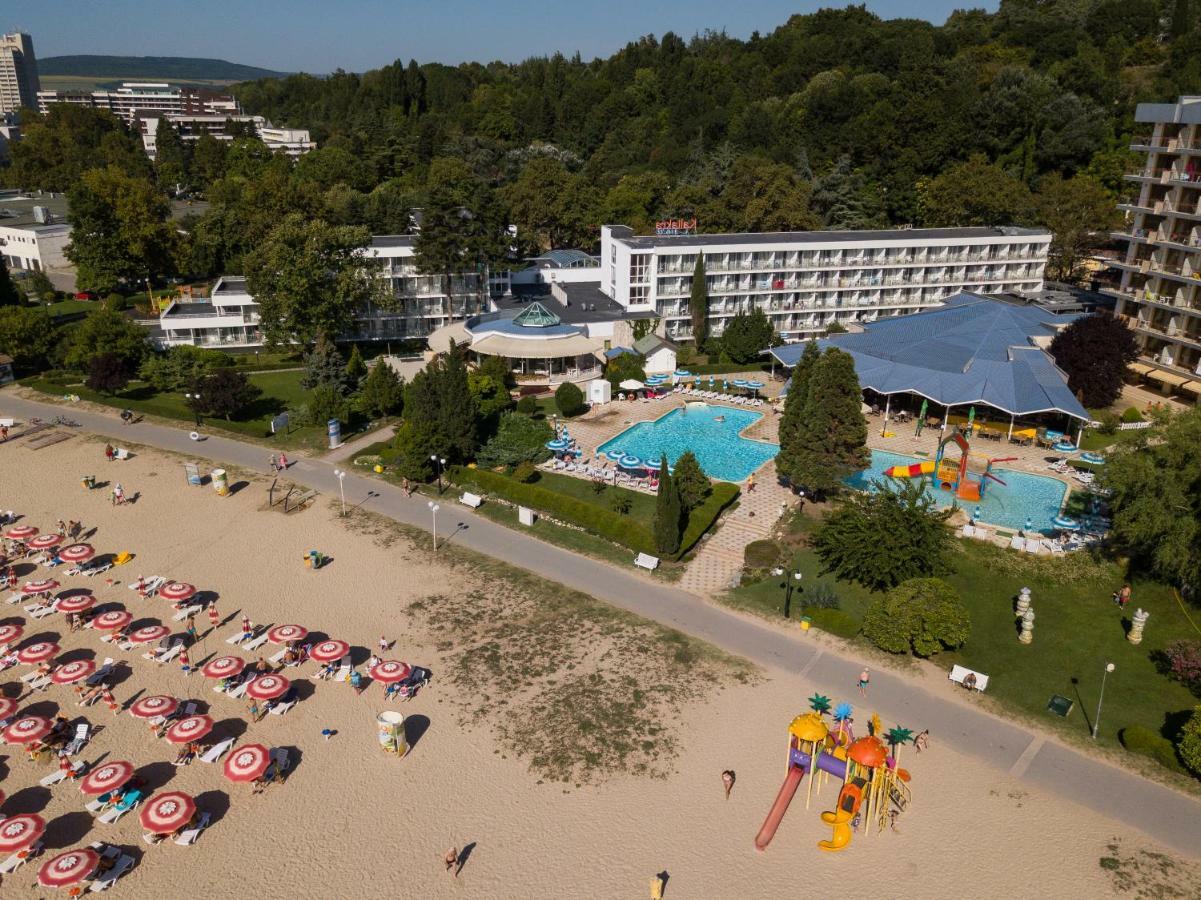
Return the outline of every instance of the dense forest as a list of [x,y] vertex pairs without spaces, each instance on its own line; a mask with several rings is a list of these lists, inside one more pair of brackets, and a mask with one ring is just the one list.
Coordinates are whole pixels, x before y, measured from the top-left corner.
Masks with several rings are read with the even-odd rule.
[[696,216],[703,231],[867,227],[889,225],[1042,224],[1056,232],[1052,274],[1071,278],[1090,243],[1111,224],[1124,172],[1138,160],[1128,151],[1135,103],[1201,92],[1201,2],[1186,0],[1002,0],[998,12],[959,11],[940,26],[919,20],[883,20],[860,5],[795,16],[772,33],[739,40],[717,33],[639,38],[606,60],[540,56],[517,64],[394,64],[361,74],[301,75],[243,83],[233,88],[248,112],[311,130],[320,147],[294,163],[268,153],[250,137],[186,144],[165,130],[154,167],[139,162],[120,126],[76,110],[29,121],[5,179],[8,184],[114,195],[117,177],[81,179],[88,167],[107,164],[129,179],[150,178],[162,192],[205,197],[211,205],[166,255],[158,242],[154,264],[134,260],[128,269],[199,276],[240,270],[244,259],[290,211],[339,227],[360,225],[376,233],[410,231],[410,209],[424,209],[422,264],[433,272],[457,259],[503,265],[509,245],[503,226],[517,224],[521,254],[553,246],[595,247],[600,222],[622,222],[644,231],[662,216]]

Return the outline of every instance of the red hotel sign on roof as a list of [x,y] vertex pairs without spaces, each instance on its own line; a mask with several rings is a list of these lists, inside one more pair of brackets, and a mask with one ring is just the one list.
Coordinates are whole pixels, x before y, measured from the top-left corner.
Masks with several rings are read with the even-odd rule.
[[657,221],[655,227],[656,235],[661,236],[684,235],[696,233],[697,227],[697,220],[695,217],[690,219],[672,219]]

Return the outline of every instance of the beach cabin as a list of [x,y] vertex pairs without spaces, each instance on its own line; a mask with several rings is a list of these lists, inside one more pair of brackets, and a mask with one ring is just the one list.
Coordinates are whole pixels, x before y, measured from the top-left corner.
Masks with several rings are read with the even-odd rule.
[[655,334],[648,334],[634,342],[633,348],[636,352],[644,357],[646,361],[644,367],[646,374],[665,373],[671,373],[676,370],[678,345],[667,339]]

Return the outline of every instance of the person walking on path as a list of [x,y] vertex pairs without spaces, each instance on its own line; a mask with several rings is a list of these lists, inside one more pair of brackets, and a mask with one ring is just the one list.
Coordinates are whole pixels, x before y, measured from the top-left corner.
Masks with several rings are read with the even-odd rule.
[[271,454],[269,457],[269,467],[273,474],[277,474],[279,470],[279,466],[275,454]]
[[913,744],[915,751],[919,753],[926,749],[928,745],[928,741],[929,729],[925,729],[913,737]]
[[868,668],[864,667],[859,676],[858,687],[861,695],[866,696],[866,690],[870,681],[870,676]]
[[722,779],[724,790],[725,799],[728,801],[733,787],[735,783],[736,777],[734,770],[727,769],[722,772]]
[[289,463],[285,454],[282,451],[279,455],[279,468],[281,471],[285,471],[289,468]]

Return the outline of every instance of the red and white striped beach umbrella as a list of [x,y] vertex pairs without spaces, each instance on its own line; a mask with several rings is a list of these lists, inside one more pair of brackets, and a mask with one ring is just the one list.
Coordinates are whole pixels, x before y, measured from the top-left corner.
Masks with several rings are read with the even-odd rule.
[[196,594],[197,590],[193,585],[180,582],[171,582],[159,588],[158,596],[166,600],[173,602],[180,602],[189,599]]
[[24,633],[24,626],[20,624],[9,624],[5,625],[0,625],[0,645],[8,644],[20,639]]
[[56,605],[58,610],[65,614],[82,612],[94,606],[96,602],[96,598],[90,594],[78,594],[58,599]]
[[94,628],[105,631],[121,629],[129,625],[133,620],[133,614],[126,610],[110,610],[97,615],[90,621]]
[[66,663],[57,667],[51,674],[51,681],[56,684],[65,685],[72,684],[93,674],[96,670],[95,661],[82,659]]
[[90,544],[84,543],[76,543],[63,548],[58,553],[60,559],[65,562],[74,563],[78,563],[86,561],[92,558],[95,554],[95,550]]
[[53,642],[38,642],[27,646],[18,651],[17,656],[19,662],[30,664],[37,664],[45,661],[56,655],[60,650],[59,645]]
[[208,678],[217,679],[229,678],[242,672],[245,667],[245,661],[239,657],[233,656],[222,656],[209,661],[201,670],[203,675]]
[[274,644],[283,644],[304,639],[309,634],[308,629],[298,625],[288,624],[274,627],[267,632],[267,640]]
[[283,676],[272,674],[268,674],[257,677],[248,684],[245,695],[258,700],[268,700],[282,696],[290,687],[290,680]]
[[261,776],[266,770],[270,763],[270,756],[267,748],[260,744],[249,744],[235,749],[227,756],[224,766],[224,772],[227,778],[236,782],[249,782]]
[[100,860],[99,853],[89,848],[78,848],[61,853],[44,863],[39,869],[38,880],[41,885],[54,888],[71,886],[87,878],[97,869]]
[[406,663],[398,661],[381,661],[368,671],[373,680],[386,684],[396,683],[408,678],[411,672],[411,666]]
[[0,720],[6,720],[12,717],[18,709],[19,704],[17,700],[5,697],[0,697]]
[[26,543],[26,547],[31,550],[45,550],[56,546],[63,541],[63,537],[55,533],[48,533],[31,538]]
[[129,634],[128,639],[134,643],[148,643],[159,640],[166,636],[170,633],[170,629],[166,626],[158,624],[144,626],[135,630]]
[[5,743],[12,744],[23,744],[39,740],[49,734],[53,727],[50,720],[41,716],[26,716],[13,722],[4,729],[3,736]]
[[125,761],[112,761],[103,764],[92,769],[80,779],[79,785],[81,792],[87,795],[97,796],[117,789],[130,780],[134,773],[134,767],[132,763]]
[[59,587],[59,582],[53,579],[44,579],[40,580],[26,582],[22,587],[22,593],[26,595],[34,595],[50,593]]
[[179,704],[178,700],[168,695],[155,695],[148,697],[142,698],[132,704],[129,708],[129,713],[136,718],[148,719],[171,714],[178,708]]
[[39,839],[45,831],[46,825],[45,820],[40,816],[33,814],[19,814],[0,821],[0,853],[14,853],[27,848]]
[[186,744],[204,737],[211,732],[214,726],[212,718],[206,715],[194,715],[179,720],[170,726],[164,735],[168,742],[178,744]]
[[350,645],[342,640],[327,640],[313,646],[310,651],[310,658],[316,662],[323,663],[339,660],[350,652]]
[[150,798],[144,805],[140,814],[140,822],[147,831],[158,834],[167,834],[185,825],[196,811],[195,803],[190,795],[177,791],[169,791],[160,793]]
[[26,541],[38,534],[39,530],[37,527],[26,525],[14,525],[7,530],[3,535],[10,540]]

